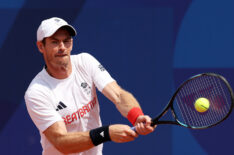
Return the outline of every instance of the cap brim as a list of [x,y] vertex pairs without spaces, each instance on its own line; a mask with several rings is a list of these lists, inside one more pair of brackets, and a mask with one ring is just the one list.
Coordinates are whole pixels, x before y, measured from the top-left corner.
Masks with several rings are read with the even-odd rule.
[[63,26],[62,26],[58,29],[62,28],[66,28],[66,29],[70,34],[72,36],[76,36],[77,34],[77,33],[74,27],[70,25],[65,25]]

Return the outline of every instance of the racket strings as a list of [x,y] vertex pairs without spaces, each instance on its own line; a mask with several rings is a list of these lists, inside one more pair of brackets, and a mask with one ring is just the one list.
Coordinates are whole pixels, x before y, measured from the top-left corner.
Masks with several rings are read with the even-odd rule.
[[[182,106],[178,105],[178,106],[180,110],[180,114],[182,114],[183,121],[181,121],[186,123],[184,124],[192,124],[190,123],[195,124],[196,122],[196,118],[197,120],[196,116],[193,120],[193,116],[191,110],[188,106]],[[177,105],[178,103],[182,103],[184,102],[189,103],[191,99],[190,98],[189,96],[184,99],[183,98],[184,94],[188,94],[187,89],[182,89],[181,92],[182,93],[177,95],[179,96],[176,98],[177,103],[176,101]]]
[[[188,81],[178,92],[175,98],[174,111],[177,118],[179,122],[180,122],[191,127],[200,127],[209,126],[215,124],[225,118],[225,116],[229,113],[231,106],[231,95],[227,86],[221,79],[215,76],[211,76],[205,75],[204,76],[200,76],[195,78],[195,79]],[[210,107],[204,112],[198,112],[195,108],[194,104],[196,100],[201,97],[203,97],[208,99],[210,104]]]
[[[207,124],[212,124],[213,121],[214,123],[215,119],[214,120],[215,116],[212,112],[209,113],[207,113],[201,120],[199,125],[202,126],[207,126]],[[196,89],[204,89],[210,86],[210,79],[207,79],[207,82],[204,82],[203,80],[204,85],[196,85],[194,86],[198,88]],[[212,98],[214,89],[213,89],[210,91],[205,92],[208,93],[203,95],[205,96],[209,96],[209,98]],[[196,97],[199,98],[198,94]],[[198,117],[200,116],[199,114]]]
[[[202,118],[198,116],[201,116],[197,114],[196,111],[192,110],[192,108],[189,109],[192,111],[194,117],[195,116],[196,121],[195,122],[195,126],[203,126],[203,124],[207,123],[206,119],[202,120],[204,119],[200,119]],[[200,87],[200,88],[198,87],[203,85],[198,85],[197,81],[193,81],[194,85],[193,83],[191,87],[195,90],[203,90],[206,88],[204,87]],[[198,97],[202,94],[198,93],[200,94],[196,94],[195,97],[196,98],[200,98]],[[192,102],[191,99],[190,102]],[[202,82],[204,82],[203,80]]]
[[[202,120],[208,121],[205,123],[201,125],[206,126],[206,123],[209,124],[213,124],[213,122],[217,122],[220,121],[220,117],[221,115],[220,111],[216,111],[220,114],[217,115],[214,111],[213,108],[212,110],[214,104],[212,102],[214,100],[214,96],[218,94],[221,94],[216,90],[219,90],[218,87],[215,87],[218,89],[212,89],[212,90],[207,92],[208,98],[210,98],[211,101],[210,102],[210,109],[204,117],[204,119]],[[212,82],[212,78],[214,77],[208,77],[207,79],[207,83],[204,83],[206,88],[209,83],[209,86],[211,82],[212,83],[216,85],[217,86],[217,82],[216,81]]]
[[225,91],[225,90],[229,90],[227,89],[224,90],[224,88],[227,88],[224,82],[221,80],[217,78],[213,77],[208,77],[208,80],[207,80],[210,84],[214,84],[214,87],[217,89],[213,89],[210,91],[208,91],[208,94],[211,99],[210,104],[210,109],[207,114],[208,117],[210,117],[206,119],[211,121],[209,123],[211,124],[221,121],[227,114],[228,113],[230,108],[228,110],[227,106],[230,105],[231,101],[229,100],[228,102],[228,97],[230,100],[230,95],[229,91]]
[[[204,114],[204,119],[202,120],[207,120],[210,121],[206,123],[212,124],[221,120],[225,117],[228,112],[225,107],[226,107],[224,103],[231,103],[227,101],[227,96],[225,92],[224,94],[224,90],[223,88],[222,81],[219,79],[214,78],[216,77],[207,77],[207,82],[208,83],[204,82],[205,85],[204,86],[206,87],[213,84],[215,89],[211,89],[210,91],[207,91],[207,94],[210,101],[210,106],[209,110],[205,116]],[[215,105],[218,105],[219,109],[215,108]],[[222,101],[225,100],[226,102]],[[217,99],[215,98],[218,97]],[[202,88],[204,88],[203,86]],[[205,123],[204,125],[206,125]],[[223,100],[220,100],[221,99]]]
[[[214,83],[217,88],[218,89],[214,89],[214,91],[210,92],[213,94],[211,94],[213,102],[216,102],[211,104],[211,109],[212,109],[211,111],[213,115],[214,119],[215,117],[217,122],[218,121],[224,117],[228,113],[230,108],[226,107],[230,104],[223,104],[225,103],[229,103],[228,98],[227,100],[227,96],[224,89],[223,88],[221,83],[219,80],[219,83],[215,82]],[[222,101],[221,98],[216,99],[215,96],[215,94],[224,94],[223,97],[224,100],[225,98],[225,102]],[[223,108],[218,109],[220,110],[216,110],[217,108],[213,105],[217,105],[217,107],[222,107],[223,105]],[[215,110],[218,114],[217,116],[215,112]]]

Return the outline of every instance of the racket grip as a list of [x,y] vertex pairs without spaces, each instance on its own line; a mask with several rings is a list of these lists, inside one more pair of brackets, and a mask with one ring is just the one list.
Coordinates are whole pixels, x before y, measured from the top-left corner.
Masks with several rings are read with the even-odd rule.
[[136,132],[136,129],[134,125],[133,127],[131,127],[132,130]]

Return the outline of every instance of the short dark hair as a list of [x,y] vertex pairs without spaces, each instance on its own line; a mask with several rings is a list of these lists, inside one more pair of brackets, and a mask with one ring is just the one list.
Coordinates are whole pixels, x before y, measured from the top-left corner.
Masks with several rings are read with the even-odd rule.
[[[73,38],[72,33],[70,28],[66,26],[62,26],[61,28],[58,29],[66,30],[70,35],[72,39],[72,36]],[[43,38],[43,40],[41,41],[45,47],[46,43],[46,39],[48,37]]]
[[72,38],[74,36],[73,32],[74,32],[72,28],[71,30],[71,27],[64,25],[66,26],[62,26],[62,27],[58,29],[66,30],[70,35]]
[[46,43],[46,38],[42,38],[44,39],[41,41],[43,44],[44,46]]

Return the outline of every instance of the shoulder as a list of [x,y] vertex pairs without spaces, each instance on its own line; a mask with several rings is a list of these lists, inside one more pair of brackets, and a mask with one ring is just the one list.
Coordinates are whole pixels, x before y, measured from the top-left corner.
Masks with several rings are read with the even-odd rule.
[[39,96],[43,97],[44,95],[45,97],[47,93],[48,95],[49,87],[48,83],[43,77],[43,75],[42,70],[41,72],[37,74],[31,82],[27,89],[25,93],[25,99],[34,98],[35,96],[35,98]]
[[91,54],[84,52],[74,55],[72,55],[71,58],[72,63],[76,66],[83,66],[85,68],[89,66],[94,62],[96,62],[96,58],[94,58]]
[[71,56],[72,61],[81,60],[79,61],[83,60],[83,61],[94,58],[91,54],[84,52],[74,55],[71,55]]

